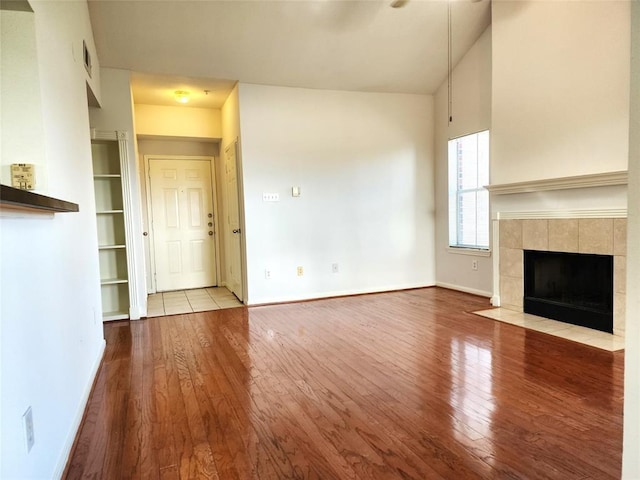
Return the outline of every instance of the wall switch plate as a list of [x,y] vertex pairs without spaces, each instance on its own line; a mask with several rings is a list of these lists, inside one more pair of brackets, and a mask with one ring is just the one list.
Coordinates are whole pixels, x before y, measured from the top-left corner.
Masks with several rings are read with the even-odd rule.
[[301,187],[296,186],[292,187],[292,197],[299,197],[301,192],[300,193],[300,188]]
[[264,192],[263,195],[263,202],[278,202],[279,200],[279,194],[277,193],[270,193]]
[[27,410],[23,415],[23,424],[25,433],[25,437],[27,452],[30,452],[35,442],[34,429],[32,409],[30,405]]
[[302,266],[298,266],[297,269],[297,275],[299,276],[303,276],[304,274],[304,268]]

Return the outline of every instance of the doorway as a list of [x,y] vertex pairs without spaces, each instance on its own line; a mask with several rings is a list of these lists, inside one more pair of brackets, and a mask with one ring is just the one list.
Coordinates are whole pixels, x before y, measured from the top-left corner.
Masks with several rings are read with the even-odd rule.
[[217,285],[219,277],[217,207],[215,192],[215,171],[212,157],[160,156],[145,156],[148,179],[148,187],[147,192],[152,280],[154,291],[158,292],[209,287]]

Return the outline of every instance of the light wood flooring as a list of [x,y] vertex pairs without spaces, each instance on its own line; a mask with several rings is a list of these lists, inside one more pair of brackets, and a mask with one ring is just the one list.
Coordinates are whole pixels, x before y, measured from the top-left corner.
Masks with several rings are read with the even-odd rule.
[[430,288],[273,306],[231,309],[105,324],[107,348],[65,478],[122,479],[426,479],[612,479],[620,477],[624,353],[606,351],[469,313],[488,308],[488,299],[438,288]]

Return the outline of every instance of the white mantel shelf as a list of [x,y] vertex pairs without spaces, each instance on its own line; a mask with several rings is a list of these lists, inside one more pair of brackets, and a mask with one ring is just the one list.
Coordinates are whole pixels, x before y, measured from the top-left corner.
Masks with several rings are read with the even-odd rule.
[[502,184],[494,184],[485,186],[486,189],[495,195],[517,194],[544,191],[611,186],[622,185],[627,185],[628,171],[622,171],[583,175],[557,178],[536,180],[521,182]]

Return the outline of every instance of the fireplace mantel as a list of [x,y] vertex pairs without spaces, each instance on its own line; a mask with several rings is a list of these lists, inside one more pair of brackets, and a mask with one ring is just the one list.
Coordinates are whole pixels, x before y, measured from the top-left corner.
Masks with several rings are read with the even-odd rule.
[[626,185],[628,181],[628,171],[621,171],[582,175],[538,180],[501,184],[492,184],[484,187],[490,191],[492,195],[498,195],[517,194],[544,191],[573,189],[622,185]]

